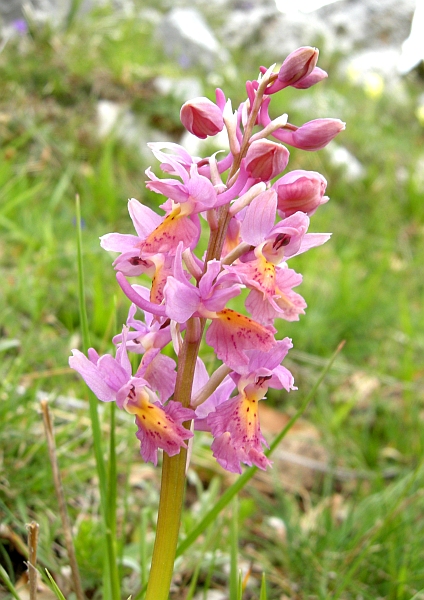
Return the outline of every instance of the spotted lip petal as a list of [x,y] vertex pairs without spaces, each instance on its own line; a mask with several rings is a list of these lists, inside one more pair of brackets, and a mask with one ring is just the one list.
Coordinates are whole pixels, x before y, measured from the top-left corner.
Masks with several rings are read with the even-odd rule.
[[245,351],[258,347],[265,351],[269,351],[275,344],[275,340],[273,334],[276,330],[273,328],[268,328],[245,316],[230,309],[226,308],[218,313],[215,319],[213,319],[206,334],[206,342],[213,347],[219,359],[231,368],[236,368],[242,364],[248,364],[248,358]]
[[266,469],[271,463],[265,456],[263,452],[263,445],[269,447],[260,430],[258,400],[261,394],[252,395],[243,391],[238,395],[221,404],[215,411],[210,413],[208,417],[208,422],[215,439],[212,448],[214,455],[222,466],[228,470],[241,473],[241,462],[250,466],[254,464],[262,469]]
[[180,452],[181,448],[187,448],[186,440],[193,437],[193,433],[184,427],[183,423],[194,418],[195,414],[193,410],[182,407],[180,403],[171,401],[165,406],[147,401],[142,405],[132,411],[136,416],[136,422],[138,429],[135,436],[140,440],[140,453],[144,461],[151,462],[156,466],[158,458],[158,450],[162,449],[170,456],[174,456]]

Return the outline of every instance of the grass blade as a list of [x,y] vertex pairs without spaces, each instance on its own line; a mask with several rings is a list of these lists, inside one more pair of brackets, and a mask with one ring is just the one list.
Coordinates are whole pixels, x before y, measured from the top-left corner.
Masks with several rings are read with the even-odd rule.
[[8,590],[16,600],[21,600],[21,599],[14,586],[10,579],[8,574],[2,565],[0,563],[0,579],[1,579]]
[[[15,194],[9,201],[4,203],[0,209],[0,214],[4,217],[13,210],[17,211],[17,208],[20,204],[27,203],[27,204],[31,201],[36,197],[38,193],[45,189],[46,186],[44,182],[40,182],[32,187],[26,189],[20,192]],[[3,203],[3,193],[0,198]]]
[[66,600],[65,596],[63,594],[50,573],[46,568],[45,570],[47,575],[49,579],[52,586],[53,591],[58,599],[61,600]]
[[[99,481],[101,508],[105,526],[105,537],[108,561],[108,571],[110,583],[110,593],[113,600],[120,600],[119,578],[116,555],[115,540],[112,533],[111,526],[115,521],[115,514],[111,515],[111,509],[114,503],[113,496],[109,495],[107,478],[101,439],[101,431],[98,410],[98,400],[89,390],[89,409],[93,435],[93,444]],[[77,245],[78,274],[80,318],[84,352],[86,353],[89,347],[89,333],[88,320],[86,311],[82,243],[81,215],[80,200],[78,195],[76,199]],[[111,459],[109,470],[109,477],[111,473],[110,469],[114,470],[114,481],[112,485],[116,485],[116,464]]]
[[83,348],[85,352],[88,350],[89,344],[89,331],[87,314],[86,309],[85,286],[84,281],[83,256],[82,243],[81,209],[79,195],[76,195],[76,216],[77,238],[77,257],[78,277],[79,299],[79,311],[80,315],[81,331],[83,342]]
[[242,600],[243,592],[243,579],[241,569],[238,574],[238,583],[236,600]]
[[406,484],[402,492],[395,500],[393,504],[384,516],[381,517],[365,536],[367,536],[362,548],[355,557],[350,567],[339,585],[335,590],[332,596],[334,600],[338,600],[356,573],[370,549],[376,541],[379,535],[402,508],[403,503],[408,494],[417,480],[422,474],[424,467],[424,463],[422,460],[416,467],[413,472],[406,477]]
[[141,587],[147,586],[148,559],[147,558],[147,541],[146,543],[147,534],[148,516],[149,508],[145,507],[141,510],[140,529],[140,558],[141,580]]
[[259,600],[267,600],[266,578],[266,577],[265,573],[263,573],[262,576]]
[[109,523],[112,534],[116,540],[116,516],[117,494],[117,488],[116,484],[117,478],[116,455],[116,450],[115,427],[116,423],[115,418],[115,405],[112,401],[110,404],[110,428],[109,451],[108,489],[108,513],[110,516]]
[[78,14],[80,7],[82,3],[82,0],[71,0],[71,3],[65,21],[65,29],[68,30],[72,27],[74,21]]
[[107,485],[107,524],[108,548],[112,597],[119,600],[120,596],[120,580],[117,557],[117,534],[116,521],[117,499],[117,477],[116,454],[115,423],[115,403],[110,403],[110,435],[109,458],[108,487]]
[[[190,582],[190,586],[186,596],[185,600],[192,600],[196,591],[197,584],[202,566],[204,565],[204,561],[205,555],[208,550],[211,546],[212,540],[214,536],[216,537],[216,527],[210,527],[207,532],[205,538],[195,569]],[[206,579],[203,586],[203,592],[205,599],[209,588],[209,584],[207,578]],[[212,559],[212,565],[214,562]]]
[[236,494],[232,501],[232,511],[230,527],[230,575],[229,590],[230,600],[237,600],[239,595],[238,591],[240,575],[238,568],[238,498]]

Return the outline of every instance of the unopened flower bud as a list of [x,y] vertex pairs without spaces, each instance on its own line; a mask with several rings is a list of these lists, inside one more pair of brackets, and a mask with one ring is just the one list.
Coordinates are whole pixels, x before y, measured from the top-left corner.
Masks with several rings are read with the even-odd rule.
[[273,189],[277,192],[277,209],[278,213],[283,219],[299,211],[304,212],[309,216],[313,214],[320,205],[328,201],[328,197],[324,195],[327,184],[326,180],[319,172],[300,170],[296,170],[288,173],[282,177],[273,185]]
[[315,67],[310,74],[302,78],[292,85],[294,87],[298,89],[306,89],[311,87],[317,83],[328,77],[328,74],[322,69],[318,67]]
[[306,46],[297,49],[288,56],[283,63],[278,74],[278,80],[286,86],[292,85],[310,74],[315,67],[317,62],[319,53],[318,49],[312,47]]
[[315,151],[323,148],[339,133],[345,129],[345,123],[338,119],[325,118],[323,119],[318,119],[307,122],[296,130],[292,132],[292,145],[298,148],[309,151]]
[[221,109],[206,97],[199,97],[183,104],[180,114],[180,118],[182,123],[187,130],[199,138],[204,139],[208,136],[213,136],[223,130],[224,123]]
[[288,164],[289,156],[289,152],[283,145],[267,140],[258,140],[251,143],[247,152],[245,160],[245,167],[250,176],[261,181],[268,181],[282,173]]

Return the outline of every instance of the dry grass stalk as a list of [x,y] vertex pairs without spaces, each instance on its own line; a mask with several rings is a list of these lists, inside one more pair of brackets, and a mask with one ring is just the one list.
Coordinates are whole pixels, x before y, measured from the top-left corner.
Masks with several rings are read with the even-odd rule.
[[29,588],[30,596],[30,600],[37,600],[37,585],[38,575],[36,566],[37,560],[37,550],[38,542],[39,524],[33,520],[31,523],[27,524],[28,536],[28,542],[29,556],[27,565],[28,565]]
[[41,406],[45,431],[52,470],[56,497],[57,497],[67,552],[71,569],[74,590],[78,600],[84,600],[84,595],[82,587],[80,575],[76,558],[71,529],[61,478],[56,452],[56,447],[52,421],[51,419],[47,400],[41,400]]

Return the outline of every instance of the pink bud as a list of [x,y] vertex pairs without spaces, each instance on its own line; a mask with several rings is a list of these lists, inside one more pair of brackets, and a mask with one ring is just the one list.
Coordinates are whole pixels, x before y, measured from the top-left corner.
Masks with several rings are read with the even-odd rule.
[[282,218],[286,218],[298,211],[302,211],[309,216],[313,214],[320,205],[328,201],[328,197],[324,196],[327,184],[326,179],[319,173],[312,171],[296,170],[288,173],[282,177],[273,185],[273,189],[277,192],[277,209],[278,213]]
[[267,140],[260,139],[251,143],[247,152],[245,160],[245,166],[246,170],[251,177],[267,182],[283,172],[288,163],[289,157],[289,152],[283,145]]
[[302,78],[292,85],[298,89],[306,89],[318,83],[324,79],[328,77],[328,75],[325,71],[318,67],[315,67],[310,74]]
[[204,140],[207,136],[213,136],[222,131],[224,124],[221,109],[206,97],[199,97],[185,103],[181,108],[180,117],[182,123],[189,132]]
[[324,118],[322,119],[318,119],[307,122],[296,130],[292,132],[292,140],[290,144],[298,148],[309,151],[315,151],[323,148],[339,133],[345,129],[345,123],[338,119]]
[[282,65],[278,74],[278,80],[287,86],[292,85],[310,74],[315,67],[317,62],[319,53],[318,49],[307,46],[298,49],[291,53],[285,60]]

